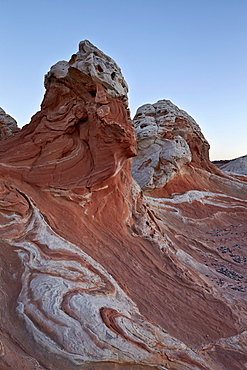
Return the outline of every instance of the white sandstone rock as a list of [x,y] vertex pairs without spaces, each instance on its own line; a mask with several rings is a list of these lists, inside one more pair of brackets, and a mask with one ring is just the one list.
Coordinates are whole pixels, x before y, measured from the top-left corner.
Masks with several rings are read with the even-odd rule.
[[247,175],[247,155],[240,157],[230,161],[228,163],[221,167],[221,170],[225,171],[223,172],[228,172],[243,175]]
[[[173,178],[183,165],[190,163],[192,158],[190,148],[186,141],[186,135],[189,130],[195,132],[201,133],[200,129],[196,122],[185,112],[181,110],[168,100],[161,100],[154,104],[146,104],[139,108],[134,119],[134,126],[136,130],[137,144],[138,152],[132,163],[132,174],[134,178],[143,189],[149,190],[162,187],[171,179]],[[177,119],[183,122],[183,125],[176,126]]]
[[79,51],[71,57],[70,62],[61,61],[52,66],[45,79],[45,85],[48,78],[53,75],[58,78],[65,78],[70,67],[76,68],[91,77],[96,82],[104,86],[109,95],[113,97],[117,97],[122,99],[126,106],[128,106],[128,86],[122,74],[121,70],[113,59],[108,56],[101,51],[87,40],[79,42]]
[[0,109],[0,140],[12,135],[16,132],[19,131],[16,120],[13,118],[8,114],[1,108]]

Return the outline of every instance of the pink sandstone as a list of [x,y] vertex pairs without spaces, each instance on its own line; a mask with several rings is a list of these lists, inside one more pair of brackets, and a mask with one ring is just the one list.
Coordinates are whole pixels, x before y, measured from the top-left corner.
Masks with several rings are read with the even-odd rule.
[[[139,127],[135,120],[153,121],[149,129],[142,133],[137,128],[136,137],[127,106],[127,85],[116,63],[87,41],[83,41],[69,62],[62,61],[52,67],[45,80],[46,93],[40,110],[24,128],[1,141],[0,152],[1,183],[0,194],[1,239],[0,258],[1,267],[0,306],[0,369],[72,370],[77,369],[141,370],[162,369],[241,370],[247,366],[246,345],[246,247],[247,183],[222,172],[209,161],[208,152],[209,146],[198,126],[192,118],[168,101],[162,101],[141,110],[141,116],[134,119],[135,127]],[[158,145],[160,149],[148,181],[141,179],[150,163],[145,152],[147,148],[151,160]],[[161,112],[165,118],[156,125]]]

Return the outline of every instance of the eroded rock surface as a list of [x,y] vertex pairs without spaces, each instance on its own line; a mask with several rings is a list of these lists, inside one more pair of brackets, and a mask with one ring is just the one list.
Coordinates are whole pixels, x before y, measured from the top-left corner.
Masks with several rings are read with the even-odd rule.
[[160,100],[156,103],[142,105],[137,111],[133,121],[136,130],[137,146],[138,150],[137,155],[133,160],[132,171],[133,176],[140,185],[142,189],[147,190],[162,188],[180,172],[183,172],[183,167],[191,163],[193,166],[208,170],[214,173],[215,169],[209,159],[209,145],[202,133],[199,126],[192,117],[168,100]]
[[0,140],[12,135],[18,131],[19,131],[16,120],[8,114],[0,107]]
[[[107,92],[110,96],[120,98],[126,107],[128,106],[128,99],[127,95],[128,91],[128,87],[120,69],[114,60],[105,54],[87,40],[85,40],[80,42],[79,47],[79,51],[75,54],[73,54],[69,62],[61,61],[54,65],[46,76],[46,80],[53,76],[60,78],[65,78],[70,67],[73,67],[91,77],[95,83],[100,84]],[[101,97],[99,93],[97,100],[102,103],[106,99],[104,93]]]
[[[137,146],[138,150],[137,155],[133,160],[132,171],[133,176],[140,185],[142,189],[149,190],[156,188],[160,188],[167,184],[168,181],[172,179],[182,166],[191,162],[192,158],[190,149],[185,139],[188,135],[195,132],[200,134],[200,138],[204,138],[203,137],[198,126],[192,118],[185,112],[180,110],[173,104],[169,101],[163,100],[152,105],[148,104],[144,105],[138,109],[134,118],[134,125],[136,130]],[[179,119],[180,127],[176,127],[176,123]]]
[[134,170],[140,185],[131,176],[131,158],[136,155],[135,134],[127,107],[127,86],[116,63],[87,41],[83,41],[70,61],[57,63],[46,76],[46,93],[40,110],[23,129],[1,142],[0,153],[1,182],[0,189],[1,244],[0,253],[1,274],[0,287],[0,369],[47,369],[51,370],[100,369],[118,370],[122,369],[225,370],[246,368],[246,244],[247,188],[245,182],[224,174],[211,164],[208,158],[208,145],[199,128],[192,118],[168,101],[160,101],[155,105],[141,107],[135,119],[137,142],[137,160],[142,161],[139,152],[149,150],[149,159],[157,164],[148,180],[140,164]]

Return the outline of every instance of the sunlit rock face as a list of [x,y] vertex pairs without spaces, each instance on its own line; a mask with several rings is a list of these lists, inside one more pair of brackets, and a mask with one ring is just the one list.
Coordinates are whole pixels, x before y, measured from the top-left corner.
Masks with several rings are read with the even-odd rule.
[[96,370],[146,369],[195,370],[241,370],[246,367],[246,245],[247,188],[245,182],[224,174],[211,164],[207,158],[208,146],[197,124],[185,113],[168,101],[141,107],[135,121],[137,144],[137,161],[141,151],[149,150],[149,159],[159,162],[149,179],[139,167],[138,184],[131,175],[131,158],[136,156],[135,131],[126,108],[127,86],[116,63],[87,41],[83,41],[69,62],[58,62],[48,73],[45,80],[46,92],[40,110],[24,128],[1,141],[0,152],[0,218],[1,222],[0,261],[0,369],[72,370],[79,369]]

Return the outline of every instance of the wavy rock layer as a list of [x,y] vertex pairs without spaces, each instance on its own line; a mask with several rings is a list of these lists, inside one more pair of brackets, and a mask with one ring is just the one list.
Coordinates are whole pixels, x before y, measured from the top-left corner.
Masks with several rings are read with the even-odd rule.
[[[175,369],[243,369],[246,364],[246,280],[244,268],[246,261],[246,206],[247,190],[244,182],[226,176],[210,163],[207,156],[208,146],[197,125],[189,116],[167,101],[142,107],[135,125],[137,132],[137,158],[133,163],[133,172],[140,186],[132,179],[130,158],[136,155],[135,134],[126,106],[127,98],[127,86],[116,63],[88,42],[84,41],[69,62],[60,62],[52,67],[46,78],[46,93],[40,110],[23,129],[1,142],[0,157],[1,177],[0,200],[1,234],[0,262],[1,266],[0,307],[1,322],[0,369],[65,369]],[[142,166],[148,155],[153,162]],[[146,177],[143,173],[144,168],[151,169]]]

